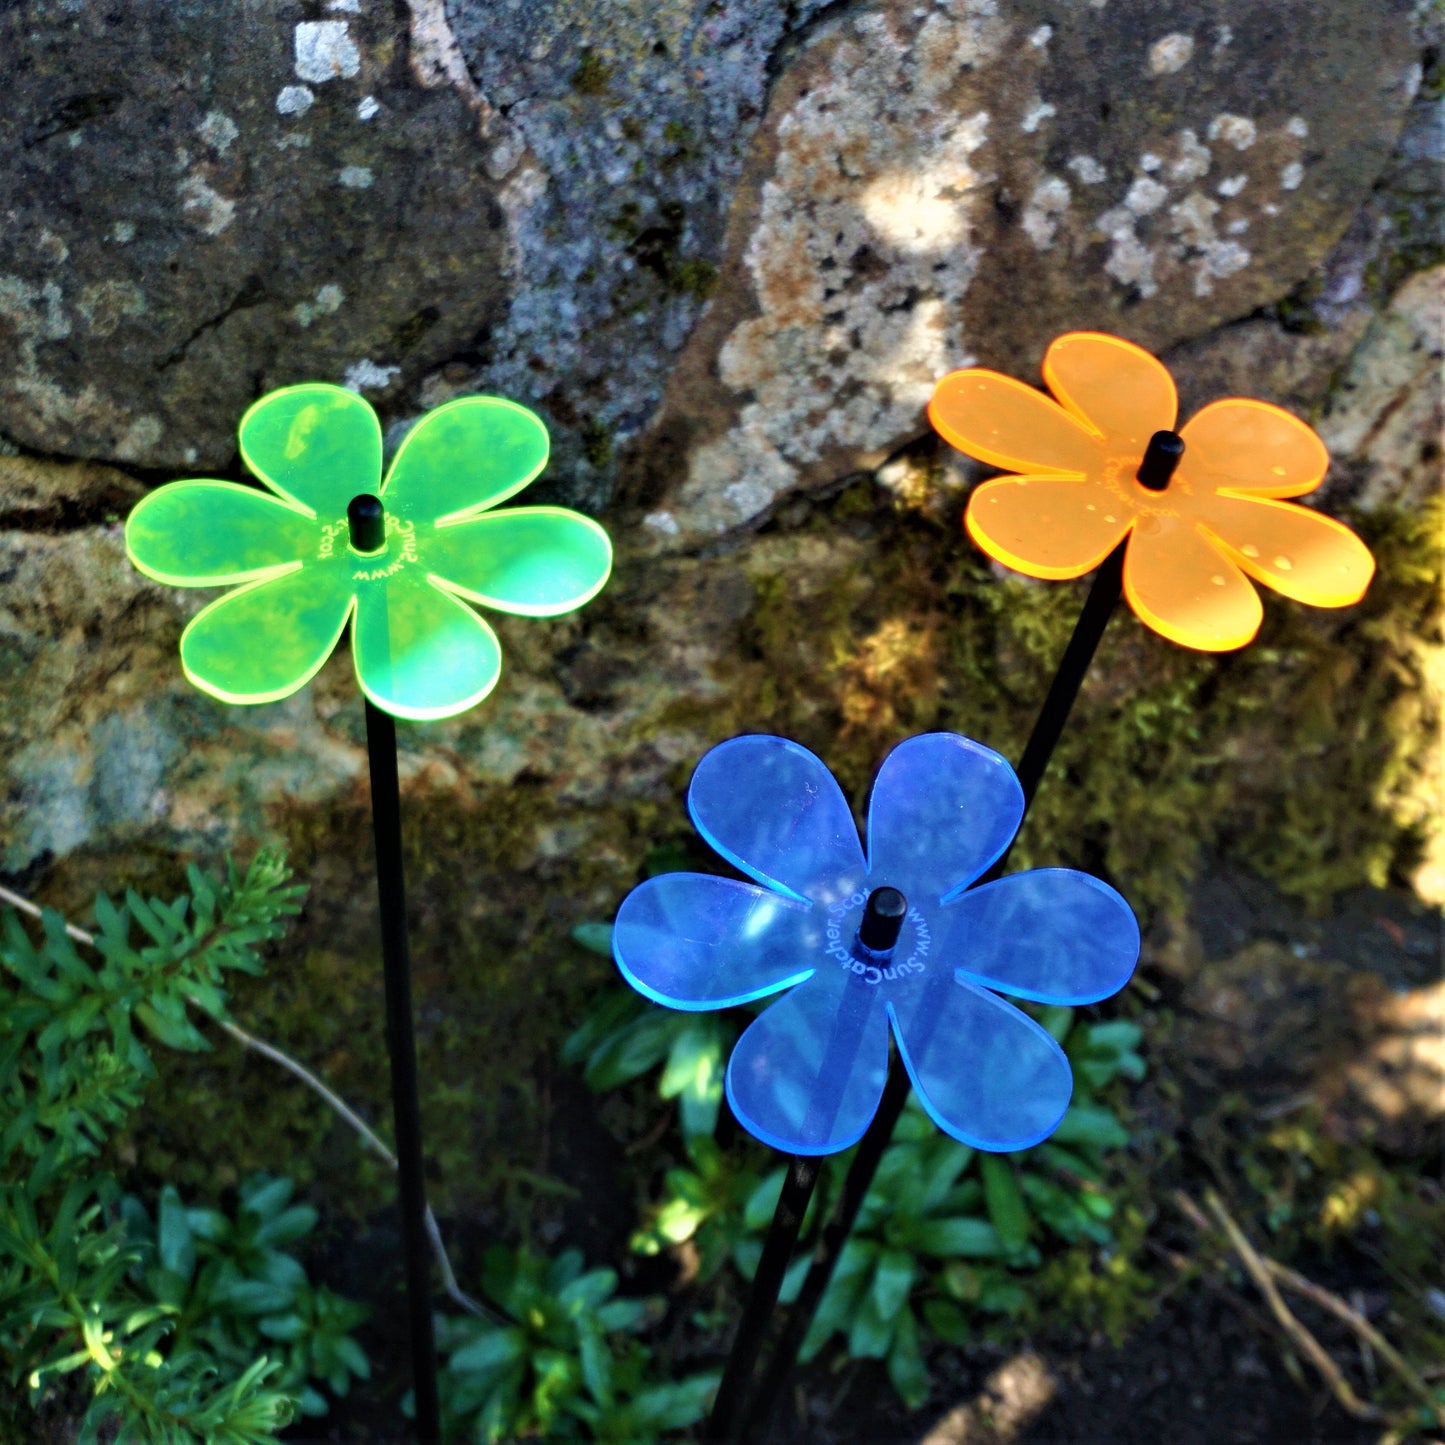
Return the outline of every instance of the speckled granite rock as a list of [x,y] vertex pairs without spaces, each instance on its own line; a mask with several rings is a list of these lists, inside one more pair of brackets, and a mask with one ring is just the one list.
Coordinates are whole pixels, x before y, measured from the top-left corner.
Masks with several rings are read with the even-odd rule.
[[[182,4],[104,38],[97,16],[55,3],[11,8],[2,65],[25,71],[6,125],[31,124],[30,179],[3,181],[25,204],[6,214],[4,267],[30,268],[2,297],[39,296],[0,379],[0,429],[15,430],[15,397],[40,394],[31,362],[68,367],[65,395],[176,409],[143,459],[174,466],[177,440],[229,457],[238,411],[254,390],[310,368],[335,376],[361,358],[406,368],[377,401],[393,417],[478,383],[530,397],[549,414],[558,443],[552,491],[597,500],[619,467],[625,503],[610,515],[621,548],[614,586],[579,619],[500,625],[509,658],[502,688],[479,716],[405,733],[415,786],[465,789],[544,784],[550,808],[663,797],[738,697],[775,574],[819,601],[870,560],[847,536],[783,550],[764,538],[729,556],[666,556],[762,519],[788,490],[836,482],[914,435],[932,378],[968,354],[1026,372],[1057,326],[1114,326],[1169,350],[1187,410],[1225,391],[1264,395],[1335,428],[1341,496],[1418,498],[1428,481],[1438,272],[1417,275],[1380,311],[1361,282],[1363,258],[1393,256],[1380,216],[1419,181],[1434,103],[1420,99],[1392,156],[1387,147],[1416,81],[1410,31],[1387,3],[1303,44],[1303,9],[1220,4],[1188,29],[1146,0],[1048,18],[1031,0],[959,0],[916,10],[874,3],[825,12],[751,0],[719,13],[691,0],[594,12],[412,0],[403,12],[362,6],[311,19],[281,4],[247,7],[234,35]],[[267,830],[289,809],[349,793],[362,767],[354,691],[342,656],[301,697],[273,708],[227,711],[187,690],[173,658],[179,627],[206,597],[154,588],[127,572],[111,524],[141,485],[115,468],[0,454],[5,680],[0,837],[8,870],[137,841],[206,851]],[[902,682],[940,667],[936,627],[900,613],[846,661],[815,659],[821,713],[898,722]],[[279,281],[325,262],[367,279],[332,311],[319,270],[206,329],[207,289],[233,285],[243,255],[282,256]],[[954,528],[968,468],[943,474],[925,446],[878,473],[902,503]],[[394,351],[366,342],[434,287],[451,288],[444,318]],[[90,56],[136,57],[135,78],[91,94],[58,87],[63,44],[72,70]],[[1288,330],[1269,314],[1217,325],[1303,283],[1321,296],[1309,328]],[[72,410],[44,444],[113,455],[113,434]],[[106,174],[105,160],[140,123],[160,126],[167,144]],[[236,206],[212,235],[187,197],[192,172]],[[420,251],[390,225],[404,183],[424,220]],[[189,44],[196,52],[180,101],[162,88],[164,60]],[[1209,213],[1217,242],[1251,252],[1233,271],[1188,228]],[[63,197],[91,195],[68,232],[41,224]],[[127,266],[145,311],[100,304],[124,278]],[[481,340],[456,340],[465,307],[494,322]],[[121,203],[147,206],[156,231],[126,231]],[[181,359],[158,369],[153,349],[195,332]],[[342,184],[341,164],[372,167],[371,186]],[[722,285],[702,304],[707,258],[722,263]],[[1351,221],[1350,206],[1382,171],[1388,179]],[[1099,218],[1123,207],[1134,243]],[[602,429],[635,442],[608,459]],[[761,709],[777,690],[752,679]]]
[[21,455],[0,453],[0,529],[55,530],[122,518],[148,490],[139,481],[117,468],[91,462],[49,462]]
[[489,152],[463,99],[450,88],[424,89],[409,64],[407,28],[379,6],[351,6],[318,20],[287,0],[187,0],[119,9],[47,0],[0,10],[0,433],[40,451],[178,469],[215,469],[232,461],[237,416],[263,390],[316,376],[375,391],[401,385],[466,347],[499,314],[504,246],[503,214],[485,169]]
[[1162,0],[1123,0],[1056,13],[1040,0],[940,0],[939,4],[670,0],[599,7],[442,0],[320,8],[276,0],[152,6],[113,26],[98,7],[32,0],[0,16],[0,196],[0,340],[0,432],[39,452],[208,471],[233,463],[235,418],[260,391],[302,376],[347,381],[398,421],[461,390],[496,390],[539,406],[555,430],[554,496],[600,508],[620,489],[657,547],[685,546],[757,521],[781,494],[873,465],[920,430],[922,403],[937,372],[971,357],[1030,370],[1048,335],[1069,324],[1114,327],[1159,347],[1196,337],[1291,291],[1329,249],[1384,166],[1420,68],[1402,0],[1317,5],[1221,0],[1183,19]]
[[1440,492],[1443,442],[1445,435],[1445,410],[1442,406],[1442,365],[1445,361],[1445,265],[1415,275],[1402,285],[1383,314],[1374,318],[1331,394],[1320,423],[1320,433],[1351,478],[1353,495],[1367,508],[1388,502],[1416,506]]
[[1383,168],[1421,72],[1403,17],[1385,7],[1221,4],[1188,19],[1151,0],[1060,13],[1029,1],[960,0],[928,8],[886,3],[851,11],[812,40],[779,82],[734,216],[719,298],[676,369],[658,443],[671,451],[646,521],[661,545],[684,545],[752,522],[788,491],[875,464],[922,426],[922,410],[937,375],[971,359],[1030,375],[1051,335],[1075,326],[1119,331],[1155,349],[1195,336],[1287,293],[1325,256]]

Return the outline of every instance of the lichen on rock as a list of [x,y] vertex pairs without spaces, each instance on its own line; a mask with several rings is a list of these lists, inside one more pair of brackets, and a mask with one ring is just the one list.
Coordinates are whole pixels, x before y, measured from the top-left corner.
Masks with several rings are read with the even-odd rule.
[[[680,429],[687,439],[678,478],[647,502],[656,546],[682,547],[758,521],[782,494],[876,464],[919,431],[932,378],[972,359],[1029,377],[1050,335],[1076,327],[1116,330],[1159,350],[1285,294],[1325,256],[1384,164],[1417,80],[1409,31],[1400,15],[1369,24],[1340,5],[1326,25],[1300,5],[1239,14],[1204,61],[1183,45],[1146,41],[1162,12],[1148,2],[1056,16],[1028,3],[962,0],[924,8],[882,3],[857,7],[810,39],[776,90],[734,213],[719,299],[679,363],[656,435],[669,448]],[[1345,101],[1323,79],[1366,63],[1370,86]]]
[[[362,358],[411,381],[468,344],[495,316],[500,298],[501,220],[483,146],[451,90],[424,91],[400,62],[396,21],[376,13],[298,22],[287,5],[226,2],[148,6],[115,25],[102,9],[55,4],[7,7],[0,17],[0,86],[8,97],[0,125],[0,433],[37,451],[177,470],[223,469],[235,458],[235,419],[263,390],[302,379],[340,380]],[[367,303],[335,308],[313,326],[296,314],[328,286]],[[379,107],[362,120],[363,97]]]

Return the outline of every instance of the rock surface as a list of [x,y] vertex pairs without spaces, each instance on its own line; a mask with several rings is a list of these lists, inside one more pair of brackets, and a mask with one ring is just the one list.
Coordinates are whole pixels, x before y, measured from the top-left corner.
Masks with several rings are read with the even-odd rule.
[[[677,555],[718,532],[756,524],[793,490],[836,483],[914,435],[932,377],[969,354],[1028,375],[1048,334],[1065,325],[1115,326],[1169,351],[1186,412],[1223,392],[1257,394],[1320,420],[1338,455],[1330,497],[1418,501],[1437,469],[1440,268],[1408,277],[1384,307],[1364,288],[1362,259],[1421,253],[1423,232],[1400,233],[1395,195],[1419,196],[1439,102],[1421,95],[1392,154],[1387,145],[1420,78],[1409,29],[1391,6],[1334,24],[1308,46],[1304,8],[1221,5],[1186,31],[1148,0],[1047,18],[1027,0],[962,0],[929,8],[669,4],[575,16],[559,4],[489,12],[462,1],[414,0],[403,15],[363,6],[312,19],[282,4],[237,8],[231,29],[186,4],[119,28],[58,3],[11,8],[1,20],[17,100],[3,122],[29,139],[1,165],[11,301],[12,370],[0,379],[0,427],[52,452],[115,456],[119,432],[84,408],[40,413],[19,397],[91,398],[109,418],[168,418],[136,459],[158,466],[229,457],[237,414],[256,390],[310,371],[339,378],[359,359],[404,369],[376,398],[388,416],[479,383],[531,397],[559,435],[553,492],[598,496],[620,465],[617,578],[581,617],[548,623],[501,621],[509,669],[485,716],[407,733],[417,787],[490,789],[542,782],[549,808],[578,817],[591,805],[665,798],[717,727],[833,717],[882,739],[919,711],[946,654],[938,601],[890,603],[844,659],[792,654],[786,666],[818,675],[811,692],[761,670],[782,667],[760,636],[776,589],[821,608],[871,566],[868,546],[842,532],[761,538],[733,554]],[[287,809],[349,794],[362,762],[345,657],[288,704],[237,712],[196,697],[175,668],[175,637],[204,597],[156,588],[128,574],[113,525],[142,484],[114,466],[0,454],[0,515],[6,534],[3,858],[11,871],[118,844],[203,850],[285,826]],[[878,473],[898,505],[951,529],[975,471],[925,445]],[[1229,274],[1178,227],[1197,211],[1251,254]],[[1319,298],[1304,328],[1265,314],[1218,325],[1303,285]],[[378,338],[443,291],[452,298],[397,351]],[[252,269],[269,289],[212,326],[213,304]],[[1098,217],[1123,206],[1147,269],[1121,276],[1126,246]],[[723,281],[707,306],[678,270],[712,257]],[[198,177],[225,199],[212,234],[187,188]],[[115,735],[133,750],[119,791],[103,780]],[[1070,196],[1046,216],[1026,200],[1053,178]],[[600,424],[644,440],[603,459]],[[184,52],[186,85],[173,94],[164,67]],[[100,69],[121,79],[84,91],[75,77]],[[164,146],[135,150],[137,126],[163,134]],[[345,166],[371,169],[372,185],[343,184]],[[479,351],[457,338],[492,320]]]
[[1445,352],[1445,265],[1413,275],[1399,290],[1383,313],[1374,318],[1325,406],[1318,429],[1332,453],[1352,475],[1352,493],[1365,508],[1391,503],[1417,507],[1440,491],[1441,449],[1445,428],[1441,381]]
[[[1394,4],[1043,5],[1041,0],[953,0],[932,6],[683,0],[590,7],[469,0],[175,3],[108,27],[104,7],[38,1],[0,9],[0,440],[0,873],[51,902],[80,910],[96,886],[175,884],[180,860],[286,842],[314,892],[277,989],[276,1033],[366,1099],[382,1076],[375,1009],[356,968],[375,954],[374,919],[355,902],[369,863],[362,714],[345,649],[295,698],[266,708],[229,709],[188,687],[175,655],[182,626],[210,596],[157,587],[127,568],[116,521],[142,491],[176,472],[237,471],[234,425],[256,394],[304,375],[351,382],[375,401],[391,431],[456,392],[489,388],[537,405],[553,429],[555,464],[535,491],[600,511],[619,548],[613,582],[579,615],[551,621],[493,617],[506,654],[501,685],[480,709],[445,724],[400,728],[423,1037],[443,1079],[491,1067],[511,1090],[607,966],[568,953],[572,923],[608,917],[652,850],[691,846],[681,792],[700,752],[729,732],[782,730],[824,753],[856,797],[885,749],[906,733],[953,726],[1016,753],[1083,592],[1005,580],[965,545],[957,516],[978,470],[927,440],[920,409],[936,376],[969,357],[1032,378],[1048,336],[1071,325],[1115,329],[1164,351],[1188,412],[1224,392],[1263,396],[1316,421],[1337,451],[1326,504],[1359,504],[1382,571],[1361,607],[1322,615],[1268,597],[1260,645],[1220,663],[1184,655],[1122,617],[1111,630],[1016,858],[1103,866],[1147,911],[1176,896],[1207,843],[1312,896],[1413,869],[1438,812],[1424,743],[1438,726],[1438,606],[1418,507],[1438,477],[1440,241],[1431,229],[1437,73],[1411,104],[1424,48]],[[437,1132],[471,1164],[503,1123],[440,1111]],[[207,1087],[218,1139],[247,1123],[238,1093]],[[488,1013],[469,1008],[479,967],[492,970]]]
[[204,472],[232,465],[238,416],[264,390],[317,377],[384,394],[471,345],[502,306],[503,221],[475,117],[453,89],[423,89],[408,63],[408,32],[377,6],[310,20],[286,0],[189,0],[117,11],[60,0],[36,0],[0,10],[0,287],[0,434],[38,451]]
[[850,11],[811,40],[779,83],[734,213],[719,299],[679,365],[659,431],[672,446],[677,476],[651,501],[650,528],[664,544],[685,544],[752,522],[785,492],[881,462],[901,441],[923,430],[922,409],[939,374],[974,359],[1031,378],[1050,336],[1077,327],[1119,331],[1156,350],[1201,333],[1290,292],[1327,253],[1383,168],[1420,73],[1402,15],[1351,6],[1217,6],[1182,30],[1177,12],[1150,0],[1102,9],[963,0],[930,8],[883,4]]

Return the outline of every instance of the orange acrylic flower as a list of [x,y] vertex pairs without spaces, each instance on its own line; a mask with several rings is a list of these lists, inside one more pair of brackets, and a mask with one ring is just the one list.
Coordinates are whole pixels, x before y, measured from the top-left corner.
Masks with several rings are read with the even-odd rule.
[[1137,616],[1164,637],[1196,649],[1219,652],[1244,646],[1256,635],[1263,609],[1250,577],[1298,601],[1324,607],[1348,606],[1363,596],[1375,567],[1365,545],[1340,522],[1282,500],[1308,493],[1321,482],[1330,460],[1322,442],[1307,425],[1278,407],[1254,400],[1228,399],[1209,404],[1182,428],[1183,455],[1162,490],[1152,490],[1136,478],[1153,434],[1173,431],[1178,399],[1170,373],[1155,357],[1119,337],[1078,331],[1053,340],[1043,362],[1043,377],[1056,400],[1005,375],[975,367],[956,371],[939,381],[928,410],[934,427],[954,448],[1011,474],[975,488],[964,519],[969,534],[987,554],[1017,571],[1047,580],[1077,577],[1097,567],[1127,536],[1122,589]]

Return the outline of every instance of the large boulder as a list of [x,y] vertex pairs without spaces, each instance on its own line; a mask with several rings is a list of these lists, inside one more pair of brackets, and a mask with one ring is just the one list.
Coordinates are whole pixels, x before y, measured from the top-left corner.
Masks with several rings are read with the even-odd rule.
[[502,308],[505,230],[476,116],[452,87],[425,88],[408,61],[408,30],[382,7],[345,5],[312,20],[285,0],[188,0],[124,8],[32,0],[0,12],[0,414],[0,433],[36,451],[195,471],[231,464],[238,416],[262,391],[301,379],[329,379],[385,394],[471,345]]
[[1196,336],[1286,295],[1327,255],[1384,167],[1421,73],[1403,13],[1386,5],[1225,4],[1187,13],[1155,0],[1071,7],[969,0],[924,7],[902,2],[853,8],[819,31],[781,77],[734,208],[718,299],[675,370],[666,410],[654,427],[647,523],[661,546],[686,545],[756,521],[785,493],[874,465],[926,426],[922,410],[939,375],[974,360],[1032,378],[1049,337],[1073,328],[1115,331],[1157,350]]

